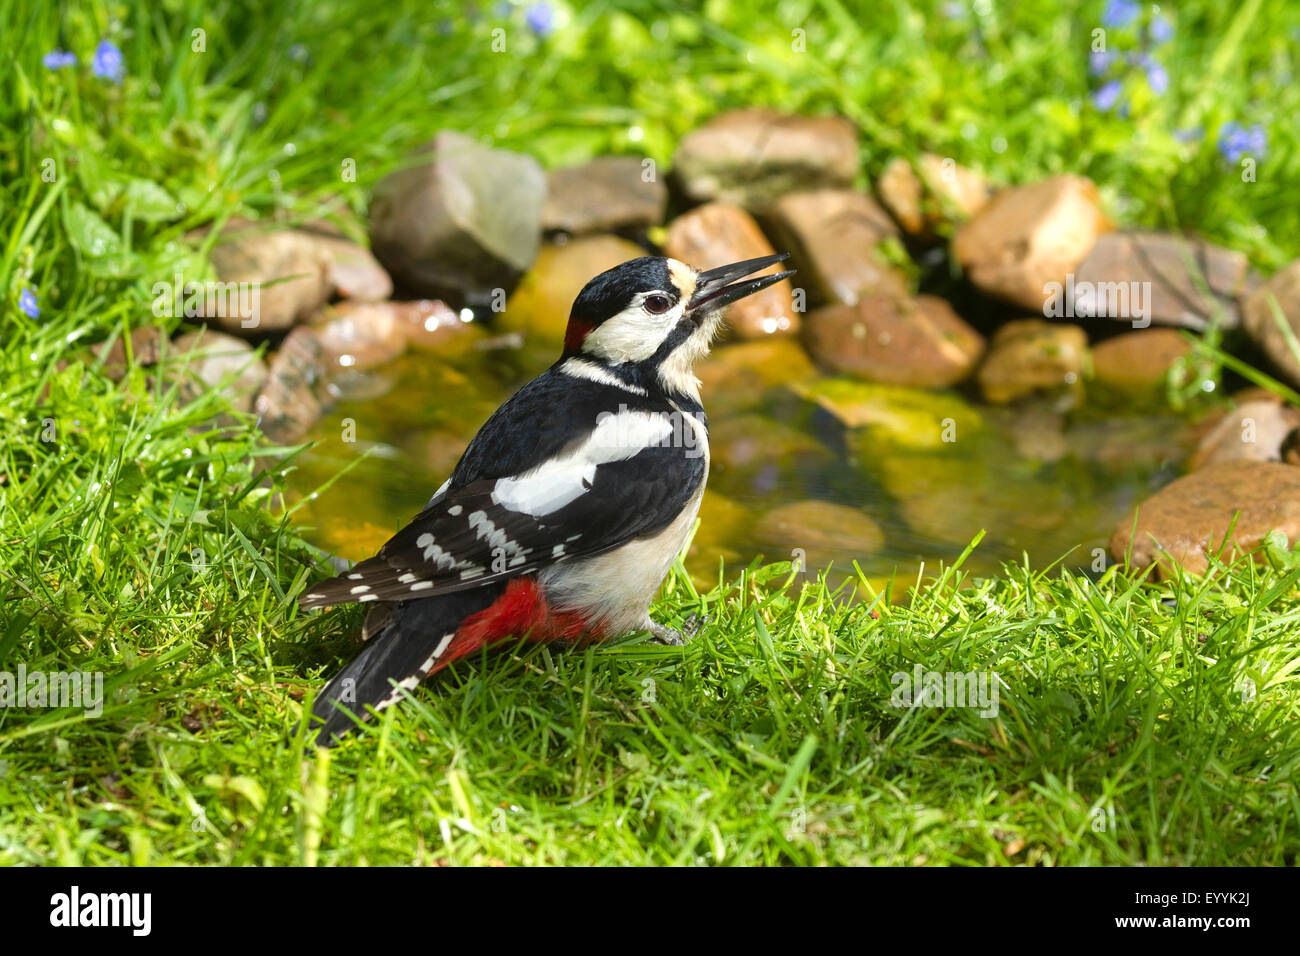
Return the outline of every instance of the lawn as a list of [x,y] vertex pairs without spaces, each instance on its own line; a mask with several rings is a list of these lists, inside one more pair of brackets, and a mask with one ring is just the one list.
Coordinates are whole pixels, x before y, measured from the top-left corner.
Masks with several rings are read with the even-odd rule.
[[[1300,842],[1300,803],[1293,781],[1300,757],[1300,573],[1285,556],[1159,585],[1112,567],[1098,577],[1014,564],[978,580],[950,567],[904,602],[863,588],[852,604],[788,565],[724,569],[708,592],[675,572],[657,604],[660,621],[708,620],[686,649],[635,642],[586,651],[516,650],[456,665],[346,745],[318,754],[299,725],[305,703],[351,651],[356,609],[304,616],[293,599],[330,570],[279,493],[296,450],[270,447],[246,417],[230,424],[215,394],[190,401],[168,378],[127,362],[124,374],[89,348],[143,324],[179,328],[185,320],[153,316],[153,283],[200,267],[190,229],[235,215],[300,222],[328,213],[349,229],[363,222],[369,188],[440,127],[453,127],[532,154],[549,167],[608,152],[646,155],[666,167],[679,137],[718,110],[752,103],[849,116],[861,129],[864,174],[874,176],[892,155],[933,151],[1012,183],[1066,170],[1091,176],[1122,225],[1189,229],[1247,254],[1265,275],[1300,255],[1299,9],[1283,0],[1178,4],[1166,42],[1113,29],[1110,49],[1147,52],[1167,72],[1168,90],[1155,93],[1150,62],[1091,76],[1089,54],[1104,4],[761,2],[553,4],[550,29],[535,30],[523,5],[403,3],[86,3],[68,6],[0,0],[0,626],[0,670],[103,672],[103,711],[0,708],[0,864],[843,863],[1295,865]],[[996,679],[996,710],[893,705],[916,668]],[[1267,147],[1253,182],[1222,155],[1226,123],[1261,128]],[[1100,109],[1099,89],[1117,78],[1122,104]]]

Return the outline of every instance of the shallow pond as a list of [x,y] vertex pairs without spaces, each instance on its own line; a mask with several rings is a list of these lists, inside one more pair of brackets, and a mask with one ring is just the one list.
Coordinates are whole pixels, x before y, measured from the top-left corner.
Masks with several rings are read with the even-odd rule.
[[[1116,524],[1134,504],[1176,476],[1189,444],[1189,427],[1170,413],[1102,412],[1087,406],[1064,415],[1045,405],[998,408],[978,404],[955,392],[934,392],[810,377],[796,344],[764,342],[721,347],[700,371],[710,421],[713,461],[700,530],[686,561],[689,570],[701,583],[716,579],[720,559],[734,572],[760,554],[774,562],[804,556],[806,566],[850,569],[855,560],[869,578],[913,580],[922,561],[928,569],[956,558],[981,529],[987,534],[965,566],[984,573],[1026,554],[1037,569],[1059,560],[1070,567],[1094,567]],[[324,549],[351,560],[366,558],[417,512],[448,475],[474,432],[511,392],[549,364],[539,350],[494,348],[447,360],[413,351],[378,371],[345,371],[336,384],[337,402],[305,439],[316,443],[297,458],[290,494],[306,501],[297,519]]]

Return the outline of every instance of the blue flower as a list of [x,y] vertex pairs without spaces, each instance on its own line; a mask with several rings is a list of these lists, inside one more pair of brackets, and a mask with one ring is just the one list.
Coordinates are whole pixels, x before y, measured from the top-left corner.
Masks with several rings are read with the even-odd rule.
[[554,11],[550,4],[545,2],[537,2],[529,6],[525,13],[525,20],[529,28],[535,33],[541,36],[549,35],[555,29],[554,18]]
[[96,47],[92,61],[92,71],[96,77],[110,80],[116,83],[120,83],[125,74],[125,70],[122,53],[111,41],[103,40]]
[[1160,14],[1156,14],[1152,19],[1148,28],[1151,39],[1158,45],[1167,42],[1172,38],[1174,31],[1173,27],[1169,20]]
[[1094,51],[1089,54],[1089,65],[1088,69],[1090,74],[1095,77],[1099,77],[1107,73],[1116,60],[1116,54],[1108,51]]
[[75,66],[77,62],[76,54],[56,49],[44,55],[42,62],[44,67],[52,71],[61,69],[70,66]]
[[1094,106],[1099,110],[1105,112],[1111,110],[1115,105],[1122,91],[1122,83],[1117,80],[1111,80],[1094,91],[1091,98]]
[[1108,0],[1102,15],[1102,24],[1109,28],[1122,28],[1133,22],[1138,16],[1140,12],[1140,4],[1134,0]]
[[1169,89],[1169,76],[1164,66],[1150,56],[1143,56],[1142,65],[1145,71],[1148,85],[1155,94],[1162,95]]
[[1248,155],[1254,158],[1261,158],[1266,150],[1267,138],[1264,128],[1259,123],[1247,128],[1236,122],[1228,122],[1221,127],[1217,146],[1220,153],[1230,163],[1235,164],[1243,157]]
[[29,288],[25,288],[20,292],[19,305],[20,309],[30,318],[35,319],[39,317],[40,311],[35,294]]

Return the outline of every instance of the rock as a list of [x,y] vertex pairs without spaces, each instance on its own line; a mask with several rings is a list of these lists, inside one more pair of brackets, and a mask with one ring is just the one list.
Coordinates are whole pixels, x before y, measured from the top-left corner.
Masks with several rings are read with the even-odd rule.
[[390,303],[398,324],[405,334],[408,345],[422,352],[436,353],[445,356],[458,356],[483,341],[484,330],[478,323],[463,321],[458,313],[439,300],[418,300],[420,301]]
[[738,542],[745,538],[751,517],[745,508],[710,487],[705,492],[699,513],[699,524],[683,563],[700,589],[707,590],[718,582],[720,561],[724,561],[728,567],[748,559],[738,548]]
[[307,326],[293,329],[271,361],[268,377],[253,403],[253,411],[259,416],[259,424],[265,434],[273,441],[286,444],[300,439],[320,417],[324,408],[324,370],[325,352],[315,332]]
[[729,344],[712,352],[709,357],[697,363],[696,374],[702,384],[702,393],[711,416],[738,413],[761,402],[767,389],[783,384],[812,378],[818,373],[798,342],[791,338],[770,336],[763,339]]
[[1300,425],[1300,410],[1274,401],[1264,400],[1242,403],[1222,418],[1201,441],[1188,464],[1188,469],[1192,471],[1214,464],[1236,461],[1281,461],[1292,434]]
[[657,175],[651,174],[648,180],[642,158],[629,156],[599,157],[582,165],[553,170],[547,175],[548,191],[542,210],[542,229],[547,232],[563,232],[573,235],[642,230],[662,223],[667,199],[667,187]]
[[927,295],[910,298],[892,295],[869,295],[855,306],[835,305],[813,311],[804,320],[803,339],[814,359],[828,371],[885,383],[925,387],[946,387],[967,378],[984,350],[983,338],[957,315],[944,299]]
[[317,317],[313,324],[323,351],[325,367],[367,369],[386,364],[402,354],[407,344],[407,334],[392,303],[345,302],[327,309]]
[[1164,580],[1174,576],[1177,567],[1190,574],[1203,574],[1208,568],[1208,555],[1220,553],[1230,526],[1235,525],[1224,559],[1232,560],[1236,553],[1255,550],[1271,530],[1281,531],[1294,541],[1300,534],[1300,467],[1272,462],[1244,461],[1210,465],[1172,482],[1137,508],[1136,528],[1131,514],[1118,524],[1109,544],[1112,558],[1121,562],[1131,548],[1131,565],[1140,570],[1155,565],[1157,575]]
[[523,332],[528,339],[535,340],[549,348],[558,346],[563,340],[573,302],[584,286],[597,275],[625,261],[645,255],[644,250],[632,242],[613,236],[598,235],[577,238],[564,243],[548,243],[543,246],[534,264],[507,302],[497,324],[502,330]]
[[105,375],[115,382],[120,381],[131,367],[146,367],[154,365],[159,361],[166,343],[166,335],[162,329],[152,326],[143,326],[131,330],[129,336],[131,361],[128,365],[126,344],[122,336],[117,336],[109,347],[102,342],[91,349],[94,358],[103,362],[102,368]]
[[922,208],[923,185],[907,160],[902,157],[895,157],[887,163],[876,183],[877,192],[883,204],[891,213],[905,232],[911,235],[920,235],[927,231],[928,224]]
[[1006,403],[1039,391],[1064,390],[1073,393],[1080,389],[1088,356],[1086,335],[1080,327],[1068,325],[1052,325],[1036,318],[1008,322],[995,333],[986,358],[977,375],[986,400],[993,403]]
[[1108,475],[1149,474],[1179,471],[1194,440],[1187,423],[1177,415],[1144,413],[1132,415],[1109,415],[1098,420],[1075,422],[1066,430],[1065,439],[1071,457],[1082,464],[1094,466]]
[[[1249,264],[1245,255],[1209,243],[1172,234],[1132,232],[1101,235],[1078,268],[1074,280],[1075,288],[1092,288],[1100,306],[1088,313],[1132,323],[1139,329],[1150,323],[1204,330],[1217,307],[1221,310],[1223,328],[1235,327],[1239,320],[1237,302],[1248,283]],[[1199,290],[1204,281],[1213,295],[1207,299]],[[1142,309],[1135,307],[1135,292],[1142,297]],[[1076,307],[1077,316],[1086,314]]]
[[[739,207],[723,203],[709,203],[680,216],[669,225],[664,247],[666,255],[680,260],[699,270],[707,270],[742,260],[773,254],[773,249],[752,217]],[[798,330],[799,320],[794,308],[791,282],[787,279],[729,305],[726,314],[727,323],[740,339],[751,339],[773,334],[791,334]],[[779,264],[756,274],[771,274],[779,270]]]
[[869,195],[852,190],[819,190],[789,194],[779,199],[770,209],[765,218],[776,245],[792,254],[792,266],[798,270],[797,284],[806,289],[812,302],[855,304],[864,296],[880,293],[903,295],[908,291],[908,281],[901,271],[888,263],[876,248],[879,243],[898,234],[897,229],[884,211]]
[[269,374],[267,364],[257,353],[253,346],[243,339],[210,330],[185,334],[174,340],[170,347],[171,358],[178,363],[188,361],[189,378],[182,388],[192,396],[197,396],[197,388],[219,389],[230,405],[237,410],[246,412],[252,409],[254,398],[266,381]]
[[972,218],[987,204],[993,193],[991,186],[983,176],[948,159],[927,152],[918,159],[919,174],[904,157],[894,157],[885,167],[876,184],[877,191],[886,207],[909,235],[929,237]]
[[1176,330],[1152,328],[1123,333],[1093,346],[1092,351],[1093,378],[1100,384],[1128,394],[1140,394],[1162,388],[1170,370],[1178,360],[1191,351],[1191,346]]
[[748,473],[774,464],[784,469],[806,469],[829,466],[835,458],[828,448],[807,432],[760,414],[725,415],[710,424],[711,470],[715,470],[734,485],[735,477],[727,472]]
[[1067,274],[1074,273],[1092,248],[1099,235],[1112,227],[1099,208],[1097,190],[1089,179],[1071,175],[1058,175],[1035,184],[1002,190],[954,235],[953,254],[978,289],[1042,314],[1051,293],[1044,287],[1053,282],[1065,284]]
[[790,385],[790,390],[801,397],[820,406],[845,428],[861,434],[854,436],[863,441],[858,445],[864,452],[874,455],[887,455],[900,450],[946,451],[985,427],[977,411],[956,395],[918,390],[899,386],[832,378]]
[[[318,310],[329,298],[331,261],[315,236],[297,230],[257,231],[246,229],[232,233],[227,231],[210,252],[210,259],[225,289],[210,288],[198,313],[230,334],[254,336],[286,330]],[[246,283],[252,286],[239,288],[233,285]]]
[[683,138],[673,158],[673,170],[687,196],[698,202],[721,201],[759,211],[784,194],[800,190],[851,186],[858,169],[858,150],[855,128],[842,117],[809,117],[786,115],[758,108],[737,110],[719,115]]
[[443,130],[421,152],[421,163],[392,173],[377,185],[371,207],[371,248],[396,281],[419,295],[462,301],[489,301],[495,289],[510,289],[537,256],[546,181],[538,162],[524,155],[486,147],[459,133]]
[[753,537],[769,561],[801,559],[804,570],[818,570],[833,561],[842,569],[851,567],[851,561],[882,551],[884,544],[884,535],[878,524],[865,514],[851,507],[818,500],[806,500],[777,507],[761,517],[753,530]]
[[1243,308],[1245,330],[1292,385],[1300,385],[1300,356],[1293,352],[1287,340],[1288,336],[1278,325],[1273,306],[1275,301],[1284,325],[1289,329],[1292,338],[1300,340],[1300,259],[1280,271],[1248,296]]
[[333,293],[341,297],[358,301],[377,302],[390,298],[393,292],[393,284],[390,276],[368,249],[342,236],[314,234],[315,243],[325,258],[327,280]]

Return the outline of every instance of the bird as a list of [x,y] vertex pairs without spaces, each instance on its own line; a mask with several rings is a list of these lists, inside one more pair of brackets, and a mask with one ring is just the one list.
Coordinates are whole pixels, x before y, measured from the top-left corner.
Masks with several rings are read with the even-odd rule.
[[578,646],[644,631],[659,644],[683,644],[683,635],[651,619],[650,604],[694,526],[709,472],[708,429],[694,364],[708,353],[727,305],[791,276],[793,270],[754,276],[789,257],[778,253],[702,271],[672,257],[648,256],[625,261],[588,281],[572,304],[560,359],[503,403],[472,439],[452,473],[415,517],[368,559],[308,590],[298,600],[304,611],[353,602],[372,606],[362,625],[363,650],[314,697],[311,721],[319,745],[328,747],[453,661],[513,639]]

